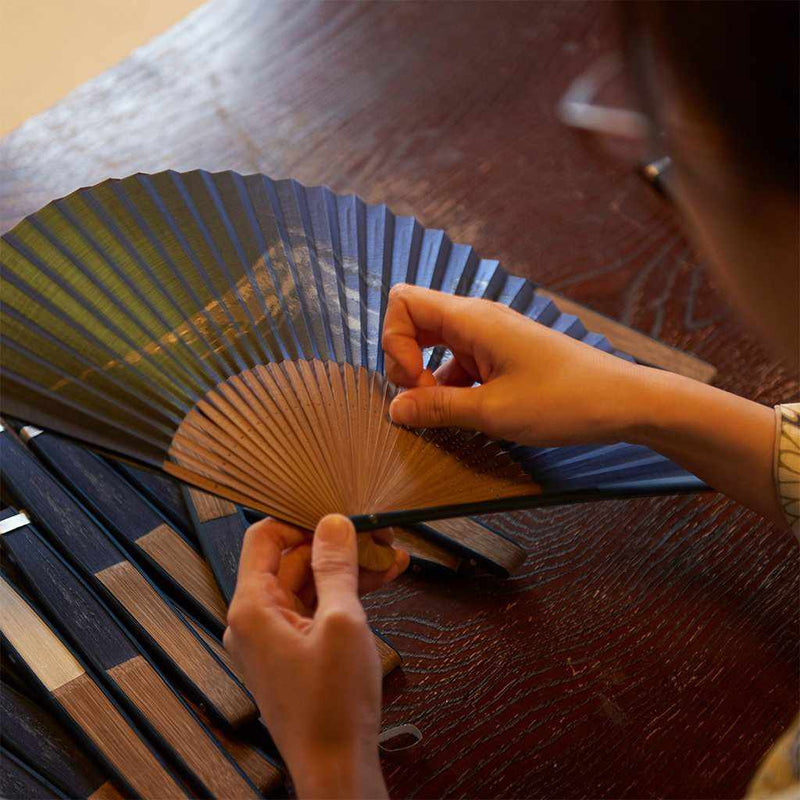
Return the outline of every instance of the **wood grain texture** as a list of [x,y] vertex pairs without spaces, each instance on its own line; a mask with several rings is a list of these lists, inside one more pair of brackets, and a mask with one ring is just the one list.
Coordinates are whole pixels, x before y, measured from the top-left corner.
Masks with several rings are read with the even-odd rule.
[[258,715],[255,705],[241,687],[223,667],[197,640],[165,603],[155,590],[129,562],[120,562],[98,573],[96,577],[125,608],[128,612],[203,693],[213,705],[214,709],[231,725],[240,725]]
[[[728,310],[681,233],[672,209],[635,175],[632,165],[558,123],[554,106],[571,81],[615,44],[608,3],[250,3],[243,0],[214,0],[178,26],[0,142],[0,228],[5,229],[56,196],[112,176],[169,168],[256,171],[353,192],[444,229],[515,272],[718,367],[717,385],[762,402],[776,403],[798,394],[795,376],[775,364]],[[386,680],[386,722],[416,722],[426,737],[414,750],[382,757],[391,794],[404,797],[741,797],[760,758],[796,712],[800,668],[796,645],[800,567],[792,538],[721,497],[656,499],[519,513],[493,518],[491,524],[524,544],[528,558],[513,578],[433,581],[412,574],[366,601],[370,615],[404,654],[404,670]]]
[[249,524],[240,508],[231,503],[206,492],[202,492],[184,484],[184,497],[193,519],[195,533],[204,556],[212,570],[225,600],[229,603],[234,594],[237,578],[239,560],[244,536]]
[[109,670],[109,674],[136,706],[150,721],[158,732],[197,776],[212,795],[225,798],[258,798],[258,792],[243,777],[198,721],[191,716],[173,693],[145,659],[139,656]]
[[[453,429],[415,431],[392,424],[386,411],[397,390],[381,375],[362,367],[317,360],[287,360],[246,370],[213,388],[186,415],[173,435],[169,450],[171,460],[162,465],[168,472],[190,483],[210,481],[215,493],[237,502],[242,496],[250,507],[311,531],[327,513],[354,515],[492,501],[514,497],[538,495],[541,490],[501,446],[486,437]],[[382,572],[392,564],[391,552],[374,544],[371,552],[385,555],[381,564],[370,566],[360,550],[360,565]],[[361,537],[360,545],[373,542],[370,537]]]
[[[213,711],[233,725],[255,715],[255,707],[246,693],[196,638],[166,600],[110,540],[56,480],[8,429],[0,433],[0,467],[5,485],[11,488],[17,500],[25,505],[54,543],[66,550],[66,555],[101,594],[105,586],[115,610],[128,614],[141,627],[136,636],[144,636],[147,647],[153,642],[172,662],[193,691],[203,693]],[[217,697],[227,699],[223,707],[217,708]],[[7,536],[15,536],[19,531],[14,531]]]
[[89,796],[88,800],[121,800],[122,796],[113,784],[107,781],[103,784],[94,792]]
[[0,631],[21,657],[34,672],[36,676],[49,691],[53,691],[84,674],[84,669],[64,644],[42,620],[23,597],[5,580],[0,577]]
[[688,353],[667,346],[655,339],[645,337],[635,330],[588,308],[564,296],[544,290],[539,290],[539,294],[554,300],[561,311],[577,315],[588,329],[605,335],[615,348],[635,356],[638,361],[683,375],[705,383],[713,383],[717,373],[716,367]]
[[184,502],[181,485],[162,472],[149,469],[140,468],[116,458],[108,458],[107,462],[122,475],[132,485],[161,511],[181,532],[190,535],[192,530],[192,525],[190,516]]
[[143,798],[157,800],[187,796],[173,776],[140,737],[139,733],[55,632],[19,592],[4,578],[0,578],[0,631],[31,672],[75,726],[75,730],[89,741],[123,780]]
[[225,606],[208,565],[186,540],[159,515],[141,494],[103,459],[86,448],[48,431],[42,431],[28,441],[30,449],[56,473],[66,487],[77,496],[120,541],[149,556],[190,604],[197,606],[219,625],[225,625]]
[[30,764],[19,757],[17,753],[8,750],[0,745],[0,796],[13,800],[41,800],[46,797],[50,800],[58,800],[68,797],[62,791],[44,777]]
[[171,576],[221,624],[225,625],[227,609],[226,605],[207,562],[191,547],[167,524],[163,524],[137,540],[137,545]]
[[452,571],[457,571],[461,564],[462,559],[455,553],[416,532],[401,528],[395,528],[393,531],[395,547],[407,551],[412,558],[439,566]]
[[429,530],[443,538],[445,542],[453,543],[474,559],[479,559],[489,565],[509,574],[514,572],[525,561],[525,550],[515,542],[501,535],[498,535],[489,528],[469,518],[431,521],[420,527],[422,531]]
[[[178,699],[174,692],[126,639],[118,624],[93,594],[65,566],[30,524],[4,535],[5,555],[13,560],[63,635],[71,636],[86,660],[96,669],[104,672],[138,713],[158,734],[195,777],[203,792],[225,797],[253,797],[255,793],[209,734],[207,713],[198,720]],[[64,742],[46,726],[40,712],[31,724],[25,724],[37,708],[5,685],[1,700],[4,717],[2,735],[5,741],[12,737],[18,749],[35,756],[35,763],[41,768],[48,766],[48,775],[69,790],[70,796],[88,797],[106,778],[73,748],[68,758],[64,757]],[[257,775],[264,787],[272,786],[280,775],[267,759],[244,741],[237,741],[226,735],[226,740],[235,744],[237,752]],[[219,729],[214,729],[214,735],[219,741]]]
[[79,649],[82,657],[98,674],[105,674],[119,691],[118,698],[142,725],[155,732],[171,750],[171,757],[181,760],[187,772],[192,775],[203,793],[222,796],[255,796],[256,792],[198,719],[182,704],[173,690],[147,661],[127,633],[99,599],[65,564],[38,533],[34,525],[30,524],[4,535],[2,540],[7,554],[23,572],[37,600],[61,633]]
[[207,522],[234,514],[238,508],[232,503],[220,497],[199,490],[192,487],[187,487],[187,491],[195,513],[200,523]]
[[191,707],[204,723],[209,726],[225,749],[234,759],[253,784],[259,788],[263,794],[270,794],[283,785],[283,774],[276,764],[271,761],[264,753],[239,735],[231,734],[214,726],[212,722],[201,708],[190,703]]
[[[143,729],[155,731],[171,751],[171,757],[180,759],[203,792],[236,796],[254,796],[255,792],[196,717],[180,702],[173,691],[143,657],[133,642],[104,605],[60,558],[38,533],[34,525],[30,524],[4,535],[2,541],[7,556],[14,561],[24,575],[33,595],[63,636],[77,648],[85,662],[100,675],[105,674],[119,692],[118,699]],[[78,796],[87,796],[92,791],[84,791]],[[96,780],[93,789],[103,782]],[[74,776],[69,770],[66,777]]]
[[[0,734],[6,747],[26,756],[42,775],[69,797],[90,797],[102,789],[107,799],[119,800],[121,796],[108,781],[108,774],[89,758],[76,742],[74,735],[38,703],[23,695],[7,684],[4,673],[0,702],[2,713],[2,728]],[[110,789],[101,788],[109,785]]]
[[69,714],[80,726],[96,747],[118,771],[141,797],[156,800],[186,797],[184,792],[138,737],[89,675],[85,673],[53,691],[54,695]]
[[402,658],[398,652],[388,641],[375,634],[374,639],[380,660],[383,675],[386,676],[402,665]]

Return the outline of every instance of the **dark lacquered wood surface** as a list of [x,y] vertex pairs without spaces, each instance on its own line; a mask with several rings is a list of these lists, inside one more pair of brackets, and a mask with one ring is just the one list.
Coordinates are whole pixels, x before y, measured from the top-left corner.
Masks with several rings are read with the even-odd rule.
[[[709,361],[719,368],[718,385],[767,403],[787,398],[797,389],[728,311],[678,230],[672,211],[630,168],[556,120],[554,105],[572,79],[613,45],[611,10],[606,4],[556,3],[391,4],[214,2],[0,142],[0,230],[59,195],[110,176],[169,168],[237,169],[298,178],[387,203],[501,260],[508,268]],[[416,749],[383,758],[389,786],[395,797],[732,797],[741,795],[759,759],[797,710],[798,552],[792,538],[724,499],[714,496],[625,502],[516,514],[494,521],[528,548],[528,560],[512,580],[410,576],[368,601],[371,617],[405,655],[405,670],[386,682],[386,721],[417,723],[426,738]]]

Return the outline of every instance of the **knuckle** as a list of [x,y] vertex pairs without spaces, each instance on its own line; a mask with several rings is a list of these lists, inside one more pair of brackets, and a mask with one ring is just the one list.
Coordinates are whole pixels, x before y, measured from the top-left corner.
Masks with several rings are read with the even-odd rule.
[[444,423],[449,421],[452,416],[452,400],[451,395],[447,392],[439,391],[432,394],[431,405],[430,409],[432,420],[437,423]]
[[266,516],[249,525],[246,531],[246,535],[248,534],[253,535],[258,532],[264,530],[270,530],[280,523],[272,517]]
[[366,617],[362,609],[355,607],[352,609],[345,609],[337,608],[325,613],[324,626],[327,631],[336,637],[353,635],[358,633],[366,626]]
[[245,635],[255,627],[258,623],[259,609],[256,605],[245,600],[236,601],[235,597],[228,610],[226,635],[232,636]]
[[352,569],[346,556],[337,552],[326,552],[324,553],[317,553],[313,558],[313,569],[316,575],[328,576],[347,573],[351,573]]
[[382,345],[387,349],[392,349],[392,346],[403,341],[404,337],[395,331],[390,327],[385,327],[382,334]]

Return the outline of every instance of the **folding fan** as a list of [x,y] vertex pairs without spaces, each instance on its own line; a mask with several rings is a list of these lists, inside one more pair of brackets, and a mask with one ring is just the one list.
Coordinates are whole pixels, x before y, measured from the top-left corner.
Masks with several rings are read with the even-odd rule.
[[[535,320],[611,353],[611,344],[535,292],[535,287],[412,218],[393,215],[385,206],[266,176],[198,172],[139,174],[80,190],[41,209],[1,238],[2,283],[3,409],[7,413],[168,472],[200,488],[310,529],[325,512],[350,514],[361,529],[473,513],[590,499],[699,490],[704,484],[667,459],[645,448],[626,444],[554,448],[520,447],[461,430],[413,431],[391,424],[386,410],[396,390],[382,375],[381,328],[389,288],[398,281],[498,301]],[[447,354],[439,347],[428,352],[428,367],[435,368]]]

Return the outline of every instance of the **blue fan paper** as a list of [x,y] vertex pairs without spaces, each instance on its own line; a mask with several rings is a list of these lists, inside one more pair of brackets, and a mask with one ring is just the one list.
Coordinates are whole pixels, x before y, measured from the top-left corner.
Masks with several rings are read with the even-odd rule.
[[[363,380],[366,394],[383,416],[393,390],[382,378],[381,328],[390,287],[400,281],[455,294],[493,299],[546,326],[625,359],[604,337],[586,330],[576,316],[562,313],[550,299],[538,295],[534,284],[505,272],[496,261],[478,257],[470,246],[451,242],[443,231],[425,229],[412,217],[396,216],[383,205],[370,205],[354,196],[258,175],[167,172],[107,181],[55,201],[19,224],[0,240],[2,279],[3,412],[174,474],[176,429],[220,386],[265,365],[294,362],[335,363],[344,369],[342,382]],[[494,473],[507,452],[541,490],[494,495],[467,502],[443,483],[441,502],[346,509],[362,528],[521,507],[597,499],[688,492],[708,487],[666,458],[646,448],[629,444],[536,448],[491,443],[463,433],[456,436],[458,447],[471,447],[470,466],[480,468],[484,456]],[[224,481],[225,461],[244,447],[257,454],[255,426],[236,417],[236,436],[223,443],[217,430],[195,428],[201,447],[181,477],[240,503],[274,513],[277,505],[259,501],[261,491],[270,491],[271,460],[259,489],[231,490],[236,481],[255,481],[242,466]],[[249,389],[231,389],[241,407],[256,407]],[[435,368],[448,355],[438,347],[427,352],[428,367]],[[222,465],[201,480],[202,463],[213,455]],[[228,404],[212,398],[204,423]],[[305,519],[279,510],[278,515],[298,523]]]

